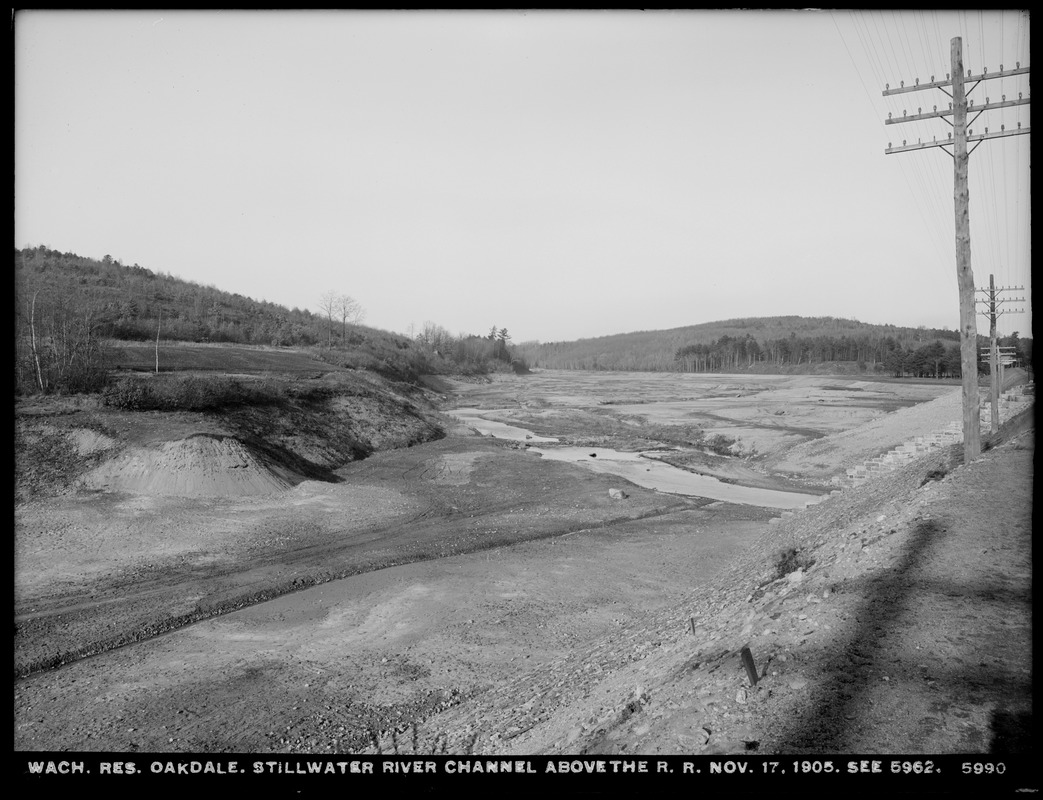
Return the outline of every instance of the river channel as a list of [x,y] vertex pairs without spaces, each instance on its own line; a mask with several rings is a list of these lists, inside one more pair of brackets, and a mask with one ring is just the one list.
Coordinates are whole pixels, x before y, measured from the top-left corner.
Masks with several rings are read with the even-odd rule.
[[[659,460],[662,451],[627,452],[606,448],[584,448],[569,446],[554,446],[558,438],[539,436],[524,428],[489,419],[484,416],[499,413],[492,409],[458,408],[447,413],[486,437],[529,443],[528,452],[549,459],[577,463],[593,471],[616,475],[642,487],[666,493],[707,498],[726,502],[787,510],[800,509],[824,499],[822,495],[774,490],[723,482],[715,478],[686,471]],[[548,445],[539,448],[533,444]]]

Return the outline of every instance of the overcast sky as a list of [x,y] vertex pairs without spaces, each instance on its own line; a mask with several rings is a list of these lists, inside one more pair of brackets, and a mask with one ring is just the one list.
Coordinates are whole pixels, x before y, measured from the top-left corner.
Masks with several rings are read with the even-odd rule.
[[[514,341],[557,341],[763,315],[835,316],[882,324],[958,328],[951,157],[941,148],[885,155],[887,144],[949,136],[945,121],[885,125],[886,116],[949,102],[939,89],[883,98],[884,87],[943,78],[950,70],[950,39],[962,36],[965,68],[976,74],[1029,66],[1029,14],[1010,11],[658,12],[75,12],[23,11],[15,14],[16,117],[15,246],[44,246],[100,259],[103,255],[257,299],[318,312],[321,293],[332,290],[355,297],[371,326],[407,334],[431,321],[457,334],[507,327]],[[999,328],[1030,334],[1029,134],[985,141],[970,156],[971,248],[976,285],[1022,286]],[[1028,76],[982,81],[969,96],[978,104],[1029,95]],[[984,113],[972,130],[1029,127],[1029,105]]]

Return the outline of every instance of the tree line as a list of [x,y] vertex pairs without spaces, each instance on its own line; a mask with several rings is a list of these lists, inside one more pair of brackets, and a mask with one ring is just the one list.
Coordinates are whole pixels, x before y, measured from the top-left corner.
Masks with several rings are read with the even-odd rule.
[[[759,342],[751,336],[740,339],[726,335],[712,342],[688,345],[677,350],[674,360],[678,370],[684,372],[717,372],[740,371],[759,365],[770,365],[776,367],[794,367],[831,362],[855,362],[860,371],[882,372],[897,377],[959,378],[962,374],[960,342],[936,340],[919,345],[905,346],[895,336],[884,336],[879,338],[842,336],[837,338],[827,336],[799,337],[794,333],[787,337]],[[998,340],[1000,345],[1012,348],[1018,361],[1031,361],[1031,340],[1024,340],[1015,332]],[[978,335],[979,348],[988,348],[989,338]]]
[[[567,342],[543,343],[527,342],[517,348],[533,367],[552,369],[702,372],[781,371],[811,371],[820,365],[845,364],[845,371],[862,371],[902,375],[927,374],[929,362],[931,375],[954,377],[959,375],[959,331],[870,324],[835,318],[770,317],[728,320],[660,331],[645,331]],[[1031,339],[1022,339],[1016,334],[1003,340],[1018,348],[1018,358],[1031,363]],[[983,347],[988,347],[987,337],[978,337]],[[936,356],[940,346],[946,356]]]
[[498,328],[494,325],[486,336],[471,334],[453,334],[441,325],[428,321],[414,337],[416,342],[428,352],[448,360],[460,370],[466,372],[486,372],[500,364],[511,368],[518,373],[528,372],[528,366],[524,358],[518,355],[510,343],[512,338],[506,328]]

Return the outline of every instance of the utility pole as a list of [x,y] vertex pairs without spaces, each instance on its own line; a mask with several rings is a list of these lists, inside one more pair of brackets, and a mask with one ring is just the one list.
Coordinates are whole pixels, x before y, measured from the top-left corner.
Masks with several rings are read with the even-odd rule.
[[977,369],[977,339],[973,273],[971,267],[969,216],[969,204],[967,134],[967,106],[963,75],[962,40],[957,36],[951,42],[952,80],[954,113],[953,121],[955,137],[954,154],[954,191],[956,238],[956,262],[960,304],[961,342],[961,364],[963,403],[964,463],[969,463],[980,455],[980,406]]
[[[1025,287],[995,287],[994,276],[990,274],[989,290],[980,289],[976,291],[988,293],[987,299],[976,301],[980,303],[987,303],[989,310],[986,315],[990,317],[990,342],[989,355],[990,361],[991,417],[991,433],[996,434],[999,428],[999,395],[1002,390],[1003,378],[1002,379],[1003,360],[1001,360],[997,337],[997,317],[1005,313],[1022,313],[1023,309],[1011,309],[997,311],[997,305],[1002,304],[1005,300],[997,300],[996,293],[1012,289],[1023,290]],[[1012,302],[1024,302],[1025,298],[1012,298]]]
[[155,371],[157,375],[160,371],[159,362],[159,347],[161,324],[161,310],[160,308],[157,318],[157,332],[155,348]]
[[960,306],[964,464],[980,456],[980,405],[977,363],[977,338],[973,273],[971,268],[968,173],[969,155],[968,142],[975,142],[974,149],[987,139],[1030,133],[1028,127],[1007,131],[1001,126],[1001,131],[975,135],[968,127],[968,111],[976,111],[975,119],[986,110],[1025,104],[1030,100],[1021,96],[1008,101],[1004,95],[1000,103],[993,103],[987,97],[985,104],[976,109],[968,101],[965,83],[972,82],[971,91],[985,80],[1029,73],[1018,63],[1015,70],[1004,70],[1002,64],[998,73],[989,73],[983,69],[981,75],[963,74],[962,38],[954,37],[951,41],[951,78],[948,74],[945,81],[936,81],[932,75],[930,83],[920,84],[918,77],[913,86],[892,89],[887,85],[882,95],[886,96],[937,88],[953,99],[948,110],[939,111],[937,106],[925,113],[919,107],[916,114],[893,118],[890,113],[885,125],[937,118],[947,121],[951,115],[953,131],[947,140],[907,144],[905,140],[899,148],[888,145],[885,154],[940,147],[954,159],[955,247]]

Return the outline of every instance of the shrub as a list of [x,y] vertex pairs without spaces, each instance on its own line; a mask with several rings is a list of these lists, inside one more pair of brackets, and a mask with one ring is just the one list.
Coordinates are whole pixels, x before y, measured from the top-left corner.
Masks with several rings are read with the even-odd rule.
[[814,563],[814,559],[812,559],[795,548],[789,547],[778,551],[775,556],[775,570],[777,579],[782,578],[791,573],[801,569],[806,570]]
[[124,378],[107,388],[103,394],[105,405],[126,410],[201,411],[213,411],[245,405],[281,405],[287,401],[287,392],[283,386],[272,381],[246,382],[221,376],[161,376],[146,378]]
[[126,410],[143,410],[153,407],[154,399],[152,395],[151,387],[146,381],[128,378],[123,378],[108,386],[103,392],[103,400],[105,405]]
[[705,441],[705,447],[712,452],[721,455],[729,456],[734,454],[733,448],[735,440],[720,434],[716,434]]
[[947,474],[947,469],[943,466],[941,466],[928,472],[920,484],[921,487],[925,486],[929,482],[942,480]]
[[287,397],[299,402],[306,403],[321,403],[326,401],[338,393],[332,386],[327,385],[299,384],[292,384],[285,389]]

